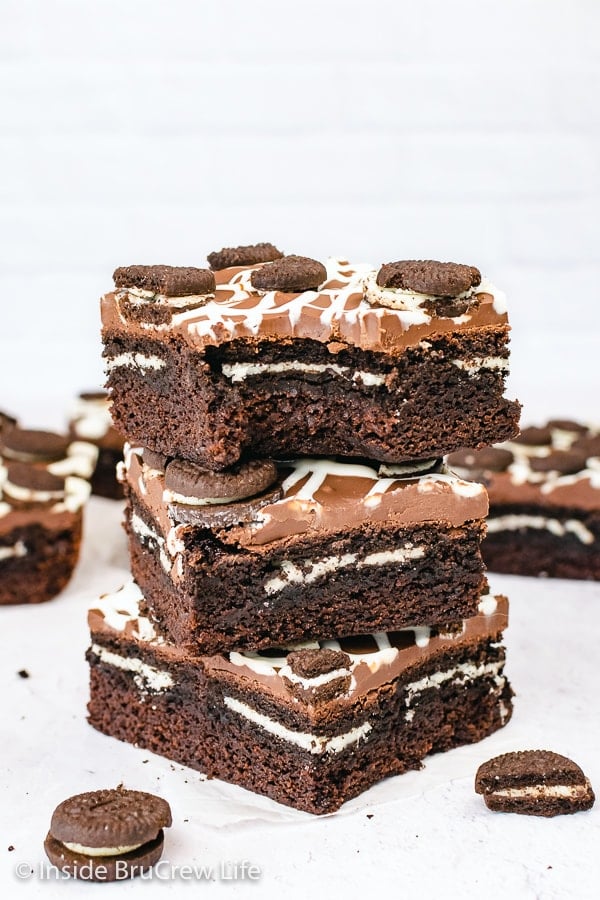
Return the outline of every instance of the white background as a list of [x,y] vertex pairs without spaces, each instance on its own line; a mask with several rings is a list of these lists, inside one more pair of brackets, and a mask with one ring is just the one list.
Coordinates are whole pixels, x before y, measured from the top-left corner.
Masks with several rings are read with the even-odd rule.
[[[0,379],[0,404],[35,424],[60,424],[75,392],[101,383],[98,301],[117,265],[151,263],[202,265],[207,251],[229,244],[271,240],[290,251],[317,256],[341,254],[376,264],[396,258],[430,257],[476,264],[508,293],[513,327],[512,392],[525,402],[525,421],[567,413],[597,420],[600,278],[597,223],[600,204],[600,4],[594,0],[302,0],[101,0],[0,0]],[[0,667],[5,694],[0,730],[3,766],[0,858],[10,897],[82,896],[80,884],[15,883],[15,862],[42,863],[41,843],[54,805],[71,793],[117,783],[162,792],[174,805],[175,823],[167,838],[166,857],[176,864],[248,858],[265,870],[260,886],[171,882],[160,891],[285,898],[374,896],[433,897],[598,898],[598,811],[550,821],[491,815],[471,788],[476,765],[498,751],[542,745],[572,755],[600,788],[598,703],[598,585],[506,578],[498,581],[512,601],[507,668],[518,694],[514,722],[487,742],[428,761],[426,772],[380,784],[338,817],[314,820],[214,783],[203,785],[170,764],[98,735],[86,724],[85,609],[99,591],[115,589],[126,575],[118,508],[96,500],[90,508],[83,562],[66,594],[42,608],[3,610]],[[148,896],[149,884],[117,887],[118,894]],[[225,824],[242,803],[244,824]],[[26,681],[15,676],[22,666],[32,673]]]
[[525,421],[567,412],[593,418],[587,387],[598,382],[596,356],[600,333],[600,260],[597,222],[600,203],[600,4],[592,0],[418,0],[304,0],[299,4],[276,0],[0,0],[0,258],[2,403],[35,423],[60,418],[74,391],[102,383],[97,299],[110,285],[115,266],[136,263],[203,264],[207,252],[225,245],[270,239],[289,251],[321,257],[336,253],[374,263],[409,257],[450,259],[477,265],[508,293],[514,332],[511,392],[525,402]]

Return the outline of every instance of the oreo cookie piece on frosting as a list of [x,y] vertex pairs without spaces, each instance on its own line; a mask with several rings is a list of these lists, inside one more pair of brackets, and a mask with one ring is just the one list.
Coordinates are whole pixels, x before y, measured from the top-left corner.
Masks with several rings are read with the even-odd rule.
[[164,842],[163,828],[172,825],[171,811],[168,803],[160,797],[144,792],[127,790],[120,787],[79,794],[64,801],[54,810],[49,832],[44,843],[46,853],[52,864],[62,871],[76,877],[97,881],[113,881],[134,877],[151,868],[161,858]]
[[578,765],[565,756],[547,750],[533,750],[507,753],[489,760],[480,766],[476,774],[475,789],[477,793],[482,794],[487,807],[493,811],[508,812],[548,817],[564,814],[570,814],[590,809],[594,804],[595,796],[589,780]]
[[400,260],[382,265],[374,278],[367,279],[365,286],[365,299],[370,302],[396,309],[409,309],[421,307],[431,313],[442,316],[460,316],[468,309],[471,297],[481,282],[481,273],[476,267],[450,262],[442,262],[431,260]]
[[215,281],[213,273],[209,269],[190,267],[183,267],[163,265],[134,265],[117,268],[113,275],[114,283],[117,288],[133,288],[155,294],[170,297],[180,297],[212,294],[215,290]]
[[222,472],[212,472],[188,460],[174,459],[167,464],[165,472],[165,499],[191,505],[216,505],[233,503],[261,494],[274,484],[279,476],[276,464],[269,460],[252,460]]
[[231,267],[240,266],[246,266],[275,261],[285,255],[272,244],[267,242],[256,243],[258,244],[233,247],[226,247],[208,254],[207,259],[212,270],[220,270]]
[[301,256],[289,255],[267,264],[252,272],[250,279],[252,285],[255,289],[263,291],[280,291],[286,293],[299,293],[310,290],[316,290],[327,278],[327,272],[325,266],[317,260]]

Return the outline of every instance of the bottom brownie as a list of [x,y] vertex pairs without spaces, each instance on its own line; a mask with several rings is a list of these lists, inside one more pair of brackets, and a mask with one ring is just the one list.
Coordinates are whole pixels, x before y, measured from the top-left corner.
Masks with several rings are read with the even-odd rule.
[[425,755],[482,739],[506,723],[512,712],[512,691],[503,673],[505,654],[499,638],[507,622],[507,600],[488,596],[482,598],[478,615],[454,625],[405,629],[401,631],[306,644],[298,648],[195,657],[160,638],[145,613],[140,590],[133,584],[104,599],[90,614],[92,645],[88,653],[91,673],[90,723],[100,731],[155,752],[214,777],[223,779],[311,813],[331,812],[384,777],[420,768]]

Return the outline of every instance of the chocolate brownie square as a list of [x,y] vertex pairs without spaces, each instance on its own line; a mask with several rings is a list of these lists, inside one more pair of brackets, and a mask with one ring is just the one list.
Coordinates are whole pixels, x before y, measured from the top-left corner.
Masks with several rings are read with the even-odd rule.
[[91,646],[88,652],[91,680],[89,723],[104,733],[162,755],[174,761],[311,813],[329,813],[383,778],[421,767],[424,756],[480,740],[500,728],[512,715],[512,692],[504,673],[505,652],[500,639],[507,622],[507,599],[484,594],[474,615],[461,622],[328,640],[251,652],[237,652],[201,657],[171,643],[158,633],[148,617],[144,598],[134,583],[114,594],[105,596],[90,613]]
[[428,261],[406,261],[383,265],[379,270],[334,259],[324,264],[301,256],[275,257],[276,250],[262,252],[248,253],[252,248],[234,248],[210,256],[217,271],[159,266],[132,266],[115,272],[115,289],[102,299],[104,354],[116,428],[130,441],[165,455],[189,459],[213,470],[229,468],[245,456],[284,458],[311,455],[363,457],[390,462],[440,456],[462,446],[481,446],[516,435],[520,405],[503,397],[508,363],[508,322],[504,296],[473,267]]
[[436,460],[393,466],[322,459],[302,459],[291,462],[250,461],[224,473],[213,473],[189,461],[171,460],[145,450],[127,448],[121,472],[127,500],[126,517],[132,572],[145,595],[153,617],[170,640],[204,654],[225,650],[251,648],[380,630],[419,624],[453,621],[475,614],[485,579],[480,549],[488,503],[484,487],[454,477]]

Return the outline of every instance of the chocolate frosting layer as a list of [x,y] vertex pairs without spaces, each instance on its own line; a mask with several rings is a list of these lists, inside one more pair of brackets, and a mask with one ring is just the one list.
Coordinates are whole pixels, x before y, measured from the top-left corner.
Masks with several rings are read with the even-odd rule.
[[[259,687],[273,695],[289,700],[293,697],[310,705],[315,696],[314,688],[320,688],[330,680],[347,684],[345,694],[335,697],[335,703],[351,704],[359,697],[393,681],[412,669],[451,651],[489,640],[497,640],[508,625],[508,601],[505,596],[482,595],[477,615],[444,628],[421,627],[335,640],[309,642],[302,645],[256,652],[222,654],[209,657],[195,657],[168,642],[159,635],[145,613],[145,601],[137,585],[131,582],[116,593],[104,595],[96,607],[89,612],[88,621],[92,635],[119,636],[151,649],[168,664],[183,661],[190,661],[204,668],[209,675],[232,675],[242,680],[250,691]],[[346,655],[348,662],[313,679],[300,677],[288,663],[288,655],[303,649],[322,651],[337,651]],[[296,691],[297,686],[304,688],[304,693]]]
[[364,300],[364,281],[375,276],[376,271],[372,266],[351,264],[343,260],[331,259],[326,263],[327,279],[320,289],[301,293],[259,292],[251,285],[251,275],[258,266],[226,268],[215,273],[216,289],[214,299],[208,299],[201,307],[173,314],[168,322],[140,321],[128,314],[129,295],[126,288],[106,294],[102,300],[102,317],[105,333],[163,339],[174,337],[181,338],[192,348],[201,350],[208,345],[218,345],[240,338],[254,340],[275,340],[289,338],[305,338],[327,343],[332,355],[349,345],[367,350],[394,353],[428,338],[446,333],[469,331],[476,328],[507,326],[505,295],[483,280],[468,312],[453,318],[429,312],[424,308],[394,309]]
[[[598,427],[565,421],[556,421],[544,426],[525,429],[526,440],[506,442],[495,446],[507,452],[504,457],[505,464],[487,468],[478,452],[469,451],[450,455],[447,463],[463,477],[479,480],[486,485],[491,505],[537,505],[550,508],[562,507],[593,511],[600,510],[600,431]],[[532,443],[537,434],[539,443]]]
[[[402,467],[403,475],[380,476],[376,465],[354,464],[326,459],[302,459],[297,461],[279,463],[282,497],[261,507],[259,496],[254,517],[244,525],[236,526],[219,535],[222,540],[252,548],[306,533],[333,533],[359,526],[364,523],[388,523],[394,527],[430,522],[448,523],[455,528],[470,520],[484,519],[488,509],[487,493],[482,485],[461,480],[438,463],[429,474],[411,476],[409,464]],[[145,464],[142,449],[127,448],[121,475],[143,506],[149,510],[161,531],[167,547],[177,546],[183,521],[179,512],[180,504],[169,503],[165,488],[164,473]]]

